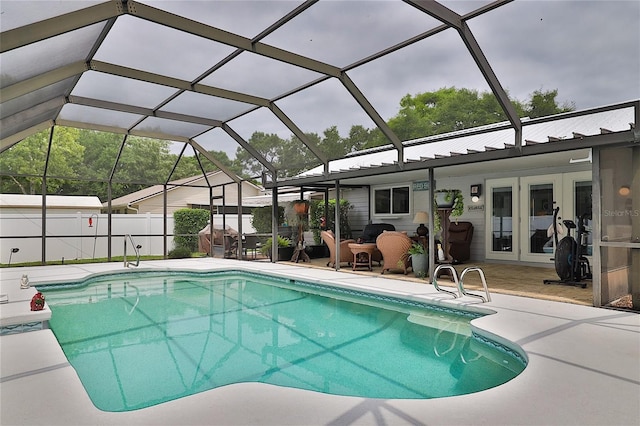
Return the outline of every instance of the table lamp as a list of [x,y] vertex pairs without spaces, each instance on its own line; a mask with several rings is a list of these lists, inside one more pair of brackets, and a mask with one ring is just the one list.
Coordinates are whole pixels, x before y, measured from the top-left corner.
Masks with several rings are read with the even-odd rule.
[[428,216],[427,212],[421,211],[417,212],[416,213],[413,222],[419,224],[418,228],[416,229],[416,233],[420,236],[425,237],[428,233],[428,228],[423,224],[427,222],[428,222]]

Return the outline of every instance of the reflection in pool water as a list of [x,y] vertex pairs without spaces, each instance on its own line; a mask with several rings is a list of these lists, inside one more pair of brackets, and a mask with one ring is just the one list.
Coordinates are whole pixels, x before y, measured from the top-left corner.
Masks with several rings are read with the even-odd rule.
[[126,411],[145,407],[233,383],[260,382],[327,393],[375,398],[431,398],[471,393],[499,385],[513,378],[525,368],[524,360],[516,352],[471,333],[469,321],[479,315],[443,309],[430,309],[424,304],[346,290],[331,291],[325,286],[239,272],[197,273],[151,273],[138,272],[91,278],[80,285],[67,285],[65,290],[41,286],[52,309],[51,327],[95,405],[105,411]]

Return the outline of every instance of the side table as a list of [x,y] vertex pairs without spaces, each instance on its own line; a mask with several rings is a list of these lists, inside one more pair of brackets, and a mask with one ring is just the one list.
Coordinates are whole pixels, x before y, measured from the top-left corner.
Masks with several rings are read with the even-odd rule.
[[353,271],[358,267],[368,267],[369,271],[372,271],[372,255],[376,248],[376,243],[349,243],[348,246],[354,256],[354,260],[352,266]]

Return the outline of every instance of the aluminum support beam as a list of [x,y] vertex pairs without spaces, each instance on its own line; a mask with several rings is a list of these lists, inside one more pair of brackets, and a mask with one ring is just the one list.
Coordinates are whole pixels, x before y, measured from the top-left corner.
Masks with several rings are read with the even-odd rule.
[[436,1],[430,0],[405,0],[405,2],[412,5],[416,8],[451,27],[457,30],[462,40],[491,89],[499,104],[516,132],[515,141],[516,148],[519,150],[522,146],[522,124],[513,105],[509,99],[505,91],[491,67],[473,34],[466,22],[461,16]]
[[389,127],[383,118],[378,113],[368,100],[344,71],[340,75],[340,80],[345,87],[372,120],[397,150],[398,156],[397,161],[401,168],[404,161],[404,155],[402,143]]
[[[640,132],[630,130],[626,131],[590,136],[557,142],[550,142],[524,146],[520,152],[515,148],[502,149],[437,158],[405,163],[403,170],[398,169],[397,165],[386,165],[331,173],[330,175],[321,177],[317,175],[308,177],[283,179],[278,184],[282,186],[290,186],[311,185],[323,183],[329,183],[333,180],[338,178],[343,181],[347,179],[364,177],[430,168],[458,165],[497,160],[508,159],[526,156],[553,153],[601,146],[617,146],[632,143],[640,143]],[[267,183],[264,187],[269,188],[273,187],[273,183]]]
[[267,99],[238,92],[197,83],[193,84],[189,81],[131,68],[100,61],[92,60],[89,65],[91,70],[126,78],[130,78],[138,80],[157,84],[181,90],[189,91],[218,97],[254,105],[263,106],[269,106],[269,100]]
[[44,117],[51,120],[54,120],[57,114],[58,109],[62,107],[66,101],[63,96],[59,96],[34,105],[29,108],[7,117],[1,119],[0,134],[4,136],[6,134],[10,136],[23,130],[21,127],[30,122],[34,119]]
[[241,146],[245,149],[257,160],[268,170],[275,176],[276,174],[276,170],[272,164],[260,153],[252,146],[246,141],[229,126],[227,124],[223,124],[222,129],[230,136]]
[[48,120],[41,123],[9,136],[1,140],[0,141],[0,154],[23,139],[29,136],[44,130],[53,126],[55,121],[51,120]]
[[87,64],[81,60],[52,70],[22,81],[16,83],[0,90],[0,98],[5,102],[30,93],[56,83],[81,74],[89,69]]
[[328,160],[325,154],[312,142],[308,138],[300,128],[291,120],[289,118],[275,103],[270,103],[270,109],[294,134],[324,165],[328,164]]
[[226,166],[215,158],[214,156],[198,143],[192,140],[191,139],[188,143],[202,155],[214,164],[226,175],[230,178],[236,183],[240,184],[243,180],[238,176]]
[[[120,1],[109,1],[76,11],[37,22],[0,33],[0,52],[1,53],[62,34],[116,17],[123,14],[124,10]],[[42,7],[46,7],[44,3]]]
[[152,7],[144,4],[128,0],[127,5],[130,14],[156,23],[234,47],[297,66],[323,74],[339,77],[340,72],[339,68],[319,61],[259,42],[255,42],[248,38],[244,37],[182,17]]

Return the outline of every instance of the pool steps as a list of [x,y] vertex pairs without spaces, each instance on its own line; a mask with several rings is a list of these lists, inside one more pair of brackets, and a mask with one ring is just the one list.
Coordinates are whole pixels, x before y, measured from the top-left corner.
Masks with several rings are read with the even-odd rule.
[[[456,270],[451,264],[439,264],[434,271],[434,276],[432,282],[437,291],[438,291],[450,294],[455,298],[466,296],[478,298],[485,302],[490,302],[491,300],[484,273],[482,269],[476,266],[472,266],[465,268],[459,278]],[[470,272],[478,272],[480,276],[486,296],[479,295],[467,292],[464,287],[464,276]],[[454,292],[440,288],[437,281],[438,273],[441,270],[449,270],[458,290],[457,294]]]

